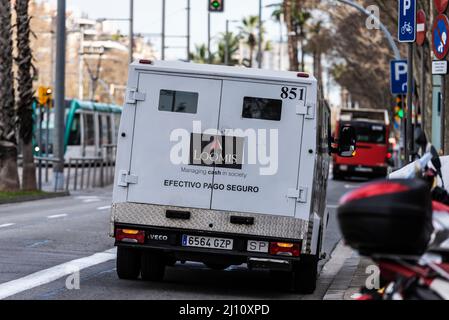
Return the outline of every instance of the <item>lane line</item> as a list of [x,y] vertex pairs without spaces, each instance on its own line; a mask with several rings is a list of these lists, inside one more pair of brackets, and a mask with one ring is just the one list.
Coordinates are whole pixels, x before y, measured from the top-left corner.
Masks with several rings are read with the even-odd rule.
[[85,199],[87,200],[83,200],[82,199],[83,203],[88,203],[99,202],[102,200],[100,199]]
[[44,285],[74,273],[75,272],[112,260],[116,259],[116,247],[90,256],[70,261],[29,275],[24,277],[1,284],[0,285],[0,299],[4,299],[30,289]]
[[103,211],[101,210],[107,210],[111,208],[110,204],[109,206],[98,207],[97,210]]
[[0,228],[4,228],[9,227],[15,225],[15,223],[8,223],[0,225]]
[[46,217],[49,219],[55,219],[69,216],[66,214],[59,214],[57,215],[53,215]]

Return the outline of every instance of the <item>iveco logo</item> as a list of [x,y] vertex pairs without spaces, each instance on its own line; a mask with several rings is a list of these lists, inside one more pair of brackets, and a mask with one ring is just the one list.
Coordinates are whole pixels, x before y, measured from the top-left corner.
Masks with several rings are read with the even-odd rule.
[[168,240],[168,236],[164,235],[160,235],[152,234],[148,237],[150,237],[150,240],[162,241],[166,241]]

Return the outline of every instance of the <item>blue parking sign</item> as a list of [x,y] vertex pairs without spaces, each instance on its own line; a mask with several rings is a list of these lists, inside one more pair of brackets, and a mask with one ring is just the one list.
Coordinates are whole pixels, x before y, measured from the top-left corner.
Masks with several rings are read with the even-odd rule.
[[407,73],[408,65],[406,60],[393,60],[390,65],[391,73],[391,93],[394,95],[403,95],[407,94],[407,82],[408,78]]
[[399,0],[398,17],[398,38],[399,42],[416,42],[416,0]]

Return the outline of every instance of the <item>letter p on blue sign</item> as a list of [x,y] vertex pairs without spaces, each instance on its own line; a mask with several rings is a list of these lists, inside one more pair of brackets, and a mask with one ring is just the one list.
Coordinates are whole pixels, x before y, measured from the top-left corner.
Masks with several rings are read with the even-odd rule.
[[403,95],[407,94],[407,67],[408,65],[406,60],[393,60],[390,65],[391,79],[390,78],[391,86],[391,91],[393,95]]

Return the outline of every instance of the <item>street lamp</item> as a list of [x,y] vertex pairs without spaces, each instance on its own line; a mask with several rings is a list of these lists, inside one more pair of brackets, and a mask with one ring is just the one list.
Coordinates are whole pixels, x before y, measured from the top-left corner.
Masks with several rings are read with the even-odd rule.
[[227,19],[226,21],[225,40],[225,65],[229,66],[229,36],[230,38],[229,29],[229,24],[232,23],[236,23],[240,21],[238,20],[231,20]]

